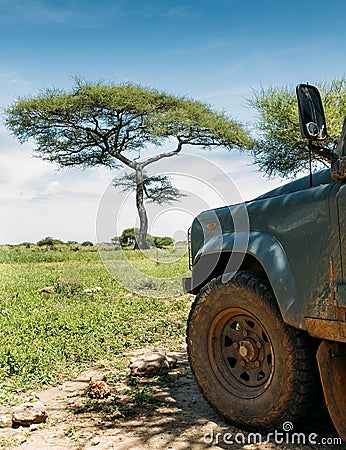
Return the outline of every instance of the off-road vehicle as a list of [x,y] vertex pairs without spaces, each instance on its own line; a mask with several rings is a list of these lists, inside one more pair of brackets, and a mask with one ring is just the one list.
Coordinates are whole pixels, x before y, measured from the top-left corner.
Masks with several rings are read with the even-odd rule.
[[308,149],[330,161],[331,169],[324,170],[289,183],[245,203],[202,212],[193,221],[189,235],[189,242],[192,276],[183,280],[185,291],[197,295],[190,313],[187,330],[187,338],[189,358],[196,380],[208,402],[229,420],[241,427],[266,431],[281,427],[286,420],[297,424],[307,414],[312,414],[308,403],[316,397],[315,382],[320,378],[328,411],[340,436],[346,441],[346,396],[344,386],[346,379],[346,180],[345,169],[346,147],[346,119],[339,139],[333,150],[323,144],[328,134],[319,90],[312,86],[302,84],[297,87],[297,91],[301,136],[308,139]]

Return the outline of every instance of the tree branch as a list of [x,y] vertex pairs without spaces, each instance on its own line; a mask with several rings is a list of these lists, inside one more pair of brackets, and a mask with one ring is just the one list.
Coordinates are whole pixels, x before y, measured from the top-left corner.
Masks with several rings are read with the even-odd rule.
[[122,154],[120,152],[116,152],[116,157],[115,155],[113,156],[127,166],[135,170],[139,165],[139,164],[127,158]]
[[160,160],[164,158],[173,156],[178,154],[182,150],[183,146],[186,142],[181,140],[179,140],[177,147],[174,151],[159,154],[155,156],[149,158],[139,163],[142,167],[143,168],[150,164],[151,164]]

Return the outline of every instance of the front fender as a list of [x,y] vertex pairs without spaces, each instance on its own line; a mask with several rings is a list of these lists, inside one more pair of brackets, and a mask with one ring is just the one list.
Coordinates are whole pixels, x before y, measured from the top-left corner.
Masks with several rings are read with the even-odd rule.
[[[294,276],[286,254],[279,241],[272,236],[260,232],[240,233],[226,233],[219,237],[215,237],[207,241],[198,251],[195,259],[196,263],[193,269],[193,279],[202,271],[204,277],[207,272],[215,275],[222,275],[216,271],[218,262],[223,255],[227,254],[227,266],[223,268],[223,273],[233,274],[243,267],[241,267],[246,254],[253,256],[262,267],[266,274],[273,290],[284,321],[295,327],[302,328],[304,323],[303,304],[299,298]],[[198,279],[202,278],[199,274]]]

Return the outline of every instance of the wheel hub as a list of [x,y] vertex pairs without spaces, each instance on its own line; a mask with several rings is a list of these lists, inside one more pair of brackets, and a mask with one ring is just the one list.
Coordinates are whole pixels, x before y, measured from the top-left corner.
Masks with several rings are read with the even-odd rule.
[[240,341],[239,346],[239,355],[247,361],[253,361],[257,358],[258,354],[258,352],[256,352],[256,348],[254,345],[253,341],[249,339],[249,340]]
[[220,355],[222,363],[222,367],[220,371],[225,379],[233,385],[239,387],[235,389],[244,390],[243,395],[251,397],[268,382],[270,381],[274,366],[274,357],[272,348],[269,337],[263,325],[254,316],[242,313],[243,314],[230,314],[227,320],[222,320],[222,327],[215,327],[214,344],[214,353]]

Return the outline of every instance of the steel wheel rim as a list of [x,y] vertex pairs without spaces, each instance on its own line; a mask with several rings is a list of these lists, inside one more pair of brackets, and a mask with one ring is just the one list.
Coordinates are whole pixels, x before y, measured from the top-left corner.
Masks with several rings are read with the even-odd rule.
[[217,315],[212,322],[209,330],[208,343],[208,350],[209,360],[216,377],[226,390],[240,398],[254,398],[262,394],[268,387],[271,382],[274,371],[274,353],[269,334],[261,321],[244,309],[236,308],[228,308]]

